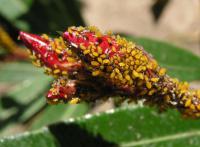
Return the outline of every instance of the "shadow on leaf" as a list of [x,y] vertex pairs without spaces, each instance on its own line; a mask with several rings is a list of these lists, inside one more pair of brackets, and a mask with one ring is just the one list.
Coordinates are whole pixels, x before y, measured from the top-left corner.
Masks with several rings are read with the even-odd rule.
[[83,128],[76,124],[72,124],[58,123],[59,124],[50,125],[49,128],[50,131],[54,136],[57,140],[60,146],[61,147],[71,146],[76,147],[113,147],[117,146],[117,144],[104,140],[104,139],[100,134],[94,135]]

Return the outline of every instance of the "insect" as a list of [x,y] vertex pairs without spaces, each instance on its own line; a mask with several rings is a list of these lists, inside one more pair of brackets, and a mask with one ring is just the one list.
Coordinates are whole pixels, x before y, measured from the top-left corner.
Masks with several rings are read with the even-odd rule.
[[144,104],[157,106],[159,109],[163,110],[169,108],[175,108],[181,112],[185,116],[195,118],[200,117],[200,90],[194,90],[189,88],[189,84],[186,82],[181,82],[176,79],[169,77],[166,73],[166,69],[159,66],[156,60],[140,46],[132,42],[128,41],[123,37],[109,33],[102,33],[95,26],[83,27],[70,27],[57,38],[50,38],[48,35],[44,34],[40,36],[24,32],[20,32],[19,37],[29,50],[31,59],[33,60],[33,64],[40,67],[44,67],[46,73],[55,77],[55,81],[53,83],[51,88],[47,94],[47,101],[52,104],[63,103],[63,102],[78,103],[81,101],[91,102],[100,99],[106,99],[110,97],[119,96],[124,100],[135,101],[144,100]]

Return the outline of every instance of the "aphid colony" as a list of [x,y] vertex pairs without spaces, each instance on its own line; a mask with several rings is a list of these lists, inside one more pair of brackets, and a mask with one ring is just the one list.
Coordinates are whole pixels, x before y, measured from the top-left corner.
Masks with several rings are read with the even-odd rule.
[[55,80],[47,95],[47,101],[50,103],[68,102],[73,103],[77,103],[81,101],[91,102],[100,99],[105,99],[116,96],[120,96],[125,100],[133,101],[144,100],[144,103],[150,105],[154,105],[161,109],[176,108],[185,116],[192,117],[200,117],[200,91],[189,89],[189,86],[187,82],[180,82],[176,79],[170,78],[166,73],[166,69],[160,67],[155,59],[141,47],[132,42],[128,41],[124,38],[110,33],[102,33],[95,27],[91,26],[89,27],[70,27],[57,38],[51,38],[46,35],[40,36],[23,32],[20,32],[19,38],[24,42],[26,47],[30,49],[31,58],[33,59],[33,64],[40,67],[44,67],[46,73],[55,77]]

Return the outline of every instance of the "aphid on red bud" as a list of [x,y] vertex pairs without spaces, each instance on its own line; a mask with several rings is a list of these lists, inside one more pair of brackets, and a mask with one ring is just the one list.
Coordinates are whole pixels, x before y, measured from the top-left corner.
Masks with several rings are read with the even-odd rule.
[[176,108],[183,113],[183,115],[191,117],[200,117],[200,90],[190,90],[187,82],[181,82],[166,75],[166,70],[158,65],[155,59],[150,55],[141,47],[132,42],[126,40],[125,38],[107,33],[102,33],[95,27],[71,27],[58,38],[52,39],[45,35],[40,36],[22,32],[20,34],[20,38],[31,51],[31,56],[34,60],[34,64],[40,66],[44,66],[47,73],[57,78],[53,84],[47,95],[47,99],[49,103],[67,102],[76,103],[80,101],[86,101],[90,102],[99,99],[107,98],[113,96],[122,96],[124,100],[134,101],[136,102],[141,99],[145,100],[145,104],[155,105],[161,109],[165,109],[169,107]]

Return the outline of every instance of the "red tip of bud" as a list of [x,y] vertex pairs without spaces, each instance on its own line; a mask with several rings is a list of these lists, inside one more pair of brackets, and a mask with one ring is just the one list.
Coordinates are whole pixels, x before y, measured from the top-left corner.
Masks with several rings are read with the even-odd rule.
[[39,51],[38,49],[43,46],[46,46],[48,43],[48,41],[37,35],[21,31],[20,31],[19,35],[19,39],[23,41],[27,48],[29,48],[35,51]]
[[[81,63],[77,62],[71,63],[65,60],[60,60],[57,53],[52,48],[50,45],[51,40],[47,40],[43,38],[40,36],[21,31],[19,34],[19,39],[22,40],[26,47],[30,49],[33,55],[46,66],[52,69],[52,70],[57,69],[64,71],[73,72],[73,71],[78,69],[81,67]],[[68,56],[67,54],[66,56]]]

